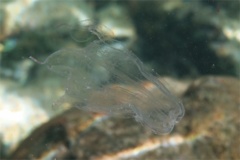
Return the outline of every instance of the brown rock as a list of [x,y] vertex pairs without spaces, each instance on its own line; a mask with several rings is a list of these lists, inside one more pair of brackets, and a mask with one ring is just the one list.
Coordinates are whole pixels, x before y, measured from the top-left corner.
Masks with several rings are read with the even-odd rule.
[[126,119],[118,117],[109,117],[98,114],[90,114],[73,108],[40,127],[29,136],[10,157],[13,159],[44,159],[48,158],[67,159],[115,160],[128,159],[135,160],[150,159],[197,159],[201,160],[210,159],[240,159],[239,154],[239,147],[240,141],[239,132],[240,122],[239,117],[240,98],[239,94],[240,83],[239,79],[228,77],[216,77],[210,76],[197,79],[190,86],[185,93],[181,94],[184,102],[186,111],[185,116],[176,127],[172,133],[168,135],[155,135],[148,131],[132,119]]

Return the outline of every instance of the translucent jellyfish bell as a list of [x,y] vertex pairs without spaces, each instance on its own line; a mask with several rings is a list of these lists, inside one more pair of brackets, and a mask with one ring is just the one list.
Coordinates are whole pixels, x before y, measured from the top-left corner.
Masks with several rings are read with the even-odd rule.
[[[54,107],[59,107],[64,103],[70,103],[74,106],[80,109],[93,112],[99,112],[113,115],[124,116],[129,115],[136,119],[138,122],[151,129],[154,133],[163,134],[171,132],[174,126],[184,115],[184,107],[180,100],[171,93],[159,80],[159,79],[146,69],[140,59],[130,51],[123,47],[113,47],[119,42],[100,34],[100,28],[95,26],[88,26],[88,31],[92,34],[97,36],[99,40],[94,40],[85,47],[80,49],[79,48],[65,49],[60,50],[52,54],[42,63],[31,57],[30,58],[39,63],[46,65],[50,70],[62,75],[66,78],[65,89],[65,94],[54,103]],[[147,81],[151,84],[154,89],[150,89],[141,83]]]

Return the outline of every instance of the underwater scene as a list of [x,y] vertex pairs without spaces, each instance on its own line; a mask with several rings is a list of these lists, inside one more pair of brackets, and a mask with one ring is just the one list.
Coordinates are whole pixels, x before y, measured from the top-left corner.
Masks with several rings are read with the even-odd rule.
[[240,1],[234,0],[128,0],[0,0],[0,160],[7,160],[240,160],[240,23]]

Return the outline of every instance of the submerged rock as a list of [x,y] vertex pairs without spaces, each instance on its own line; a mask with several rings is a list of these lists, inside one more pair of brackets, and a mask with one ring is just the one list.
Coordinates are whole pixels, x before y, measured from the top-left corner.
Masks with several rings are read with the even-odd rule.
[[10,88],[14,88],[12,84],[1,80],[0,83],[0,143],[2,143],[1,154],[7,154],[12,152],[22,140],[26,138],[31,132],[34,129],[41,124],[49,120],[48,114],[41,108],[39,103],[35,100],[26,95],[21,92],[17,91],[11,91]]
[[171,134],[163,136],[155,135],[149,132],[139,125],[132,119],[125,119],[113,117],[109,117],[99,114],[89,114],[76,109],[72,109],[63,113],[46,124],[35,130],[18,148],[10,157],[13,159],[55,159],[82,159],[105,160],[109,159],[113,160],[126,159],[162,159],[166,158],[171,159],[196,159],[200,160],[211,159],[239,159],[238,148],[240,138],[238,133],[238,129],[240,124],[239,117],[239,109],[240,101],[239,94],[240,80],[229,77],[217,77],[209,76],[200,78],[190,83],[175,83],[170,85],[177,85],[178,87],[183,88],[181,93],[186,109],[186,115]]

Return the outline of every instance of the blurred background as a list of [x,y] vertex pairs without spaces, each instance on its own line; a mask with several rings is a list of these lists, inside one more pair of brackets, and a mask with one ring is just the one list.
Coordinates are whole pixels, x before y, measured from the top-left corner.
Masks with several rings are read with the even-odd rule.
[[[0,159],[60,159],[123,160],[164,159],[168,160],[183,159],[195,160],[206,159],[239,159],[240,143],[239,131],[240,121],[238,117],[240,113],[240,0],[175,0],[143,1],[131,0],[127,1],[109,0],[98,1],[94,0],[0,0]],[[64,94],[64,90],[61,78],[40,65],[30,60],[28,56],[33,56],[41,61],[54,52],[62,48],[77,47],[85,47],[88,43],[88,34],[79,28],[79,24],[85,20],[94,20],[94,26],[106,26],[113,38],[137,55],[149,69],[154,68],[162,80],[166,81],[172,92],[182,99],[186,110],[185,117],[179,123],[170,135],[155,135],[147,131],[133,120],[107,116],[95,113],[87,113],[74,108],[70,109],[64,108],[53,109],[51,105],[57,98]]]

